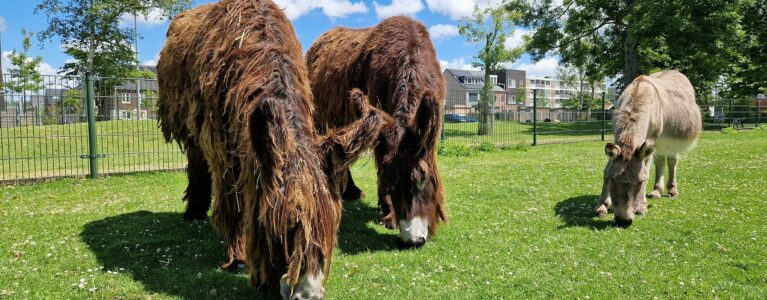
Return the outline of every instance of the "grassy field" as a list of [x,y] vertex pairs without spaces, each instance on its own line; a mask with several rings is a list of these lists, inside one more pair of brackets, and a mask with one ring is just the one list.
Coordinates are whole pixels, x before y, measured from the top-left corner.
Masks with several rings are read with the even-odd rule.
[[[64,125],[29,126],[6,128],[0,128],[0,181],[7,180],[48,177],[71,176],[83,176],[89,173],[89,161],[80,157],[88,154],[88,133],[87,122]],[[184,168],[186,159],[175,144],[166,144],[155,120],[97,121],[97,152],[105,157],[99,159],[99,173],[117,173]]]
[[[536,298],[600,299],[703,298],[763,299],[767,294],[767,189],[767,131],[752,131],[733,134],[705,133],[696,149],[680,164],[680,198],[652,200],[648,215],[637,220],[630,229],[613,228],[612,218],[593,218],[591,212],[600,190],[600,173],[605,161],[602,143],[596,142],[521,148],[515,151],[484,152],[471,157],[439,157],[451,220],[422,250],[398,250],[394,245],[395,232],[376,224],[374,163],[367,157],[353,167],[357,182],[369,195],[363,202],[347,203],[327,290],[329,299],[507,299]],[[225,273],[216,268],[225,259],[223,246],[208,222],[185,223],[180,220],[185,179],[182,173],[147,173],[94,180],[68,179],[44,184],[0,188],[0,249],[4,249],[0,263],[0,298],[19,299],[154,299],[251,298],[255,295],[245,275]]]
[[[523,123],[512,121],[495,121],[493,128],[493,134],[488,136],[481,136],[477,135],[478,129],[478,123],[445,123],[444,128],[443,141],[449,143],[470,145],[488,142],[498,145],[529,144],[533,142],[533,123]],[[544,122],[540,122],[537,129],[538,135],[537,140],[538,144],[588,141],[595,141],[601,139],[601,131],[602,125],[601,121],[591,120],[593,121],[564,122],[560,123]],[[606,122],[607,138],[609,138],[612,130],[612,122]]]
[[[28,126],[8,128],[0,128],[0,181],[6,181],[67,176],[84,176],[89,174],[89,161],[80,157],[88,154],[88,132],[87,123],[77,123],[64,125]],[[175,144],[165,144],[161,133],[157,128],[157,121],[152,120],[97,121],[97,144],[98,153],[103,156],[99,161],[99,173],[121,173],[184,168],[186,159]],[[531,144],[533,128],[531,123],[506,122],[498,121],[494,127],[494,134],[489,136],[477,136],[477,123],[453,123],[445,124],[444,143],[463,145],[476,145],[485,142],[501,145]],[[579,141],[600,140],[601,122],[575,122],[573,123],[540,123],[538,140],[540,144]]]

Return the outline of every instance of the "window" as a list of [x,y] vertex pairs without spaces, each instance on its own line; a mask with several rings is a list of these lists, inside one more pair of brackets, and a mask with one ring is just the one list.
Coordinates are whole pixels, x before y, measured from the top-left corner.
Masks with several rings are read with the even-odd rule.
[[516,80],[510,79],[512,80],[508,80],[508,83],[509,89],[515,89],[517,87],[516,84]]
[[481,84],[482,82],[482,80],[480,78],[476,77],[465,77],[464,82],[466,84]]
[[478,93],[469,93],[469,102],[472,103],[476,104],[478,101]]
[[506,104],[508,105],[515,104],[517,99],[517,96],[515,95],[511,95],[511,96],[507,98]]
[[490,75],[490,80],[493,85],[494,86],[498,85],[498,79],[497,75]]
[[131,94],[129,93],[123,93],[121,102],[125,104],[130,104],[131,102]]

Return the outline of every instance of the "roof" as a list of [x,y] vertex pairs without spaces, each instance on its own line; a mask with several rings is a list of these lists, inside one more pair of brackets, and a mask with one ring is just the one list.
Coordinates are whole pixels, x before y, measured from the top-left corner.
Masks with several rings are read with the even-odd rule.
[[469,70],[449,69],[446,69],[450,72],[455,76],[458,77],[484,77],[484,72],[481,71]]

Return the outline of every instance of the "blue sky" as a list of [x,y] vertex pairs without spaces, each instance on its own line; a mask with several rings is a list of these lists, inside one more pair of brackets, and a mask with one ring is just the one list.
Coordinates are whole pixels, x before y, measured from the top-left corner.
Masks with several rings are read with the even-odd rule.
[[[461,68],[469,68],[475,49],[472,45],[467,44],[457,31],[457,25],[461,17],[470,14],[475,4],[484,5],[496,5],[500,0],[274,0],[278,5],[283,8],[293,23],[305,51],[321,34],[334,27],[340,26],[356,28],[373,26],[386,17],[397,15],[407,15],[415,18],[425,24],[430,30],[442,67]],[[46,27],[45,17],[33,13],[37,1],[31,0],[20,1],[8,0],[0,0],[0,32],[2,36],[3,68],[7,69],[8,63],[6,56],[12,49],[21,49],[21,27],[33,32],[39,32]],[[164,43],[168,22],[152,12],[149,16],[139,16],[138,28],[141,39],[139,43],[139,54],[141,63],[154,64]],[[44,74],[54,74],[70,57],[63,53],[58,40],[47,41],[41,45],[35,38],[36,47],[32,50],[32,54],[42,56],[44,63],[39,70]],[[527,70],[529,74],[534,76],[553,75],[557,62],[554,58],[545,59],[537,63],[532,63],[527,56],[523,56],[520,60],[513,64],[513,68]],[[518,45],[526,32],[520,28],[507,43],[510,47]],[[194,0],[194,6],[216,1],[206,0]],[[124,25],[133,27],[133,19],[128,17]]]

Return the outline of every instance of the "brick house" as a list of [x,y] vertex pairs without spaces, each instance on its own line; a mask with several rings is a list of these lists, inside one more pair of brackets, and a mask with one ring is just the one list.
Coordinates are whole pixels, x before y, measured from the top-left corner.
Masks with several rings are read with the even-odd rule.
[[[484,82],[484,72],[469,70],[445,69],[444,73],[447,89],[447,94],[445,98],[445,107],[446,113],[464,114],[472,114],[477,113],[477,107]],[[507,94],[506,90],[498,85],[498,75],[491,75],[491,79],[494,84],[492,91],[495,99],[495,110],[504,109],[506,106]]]

